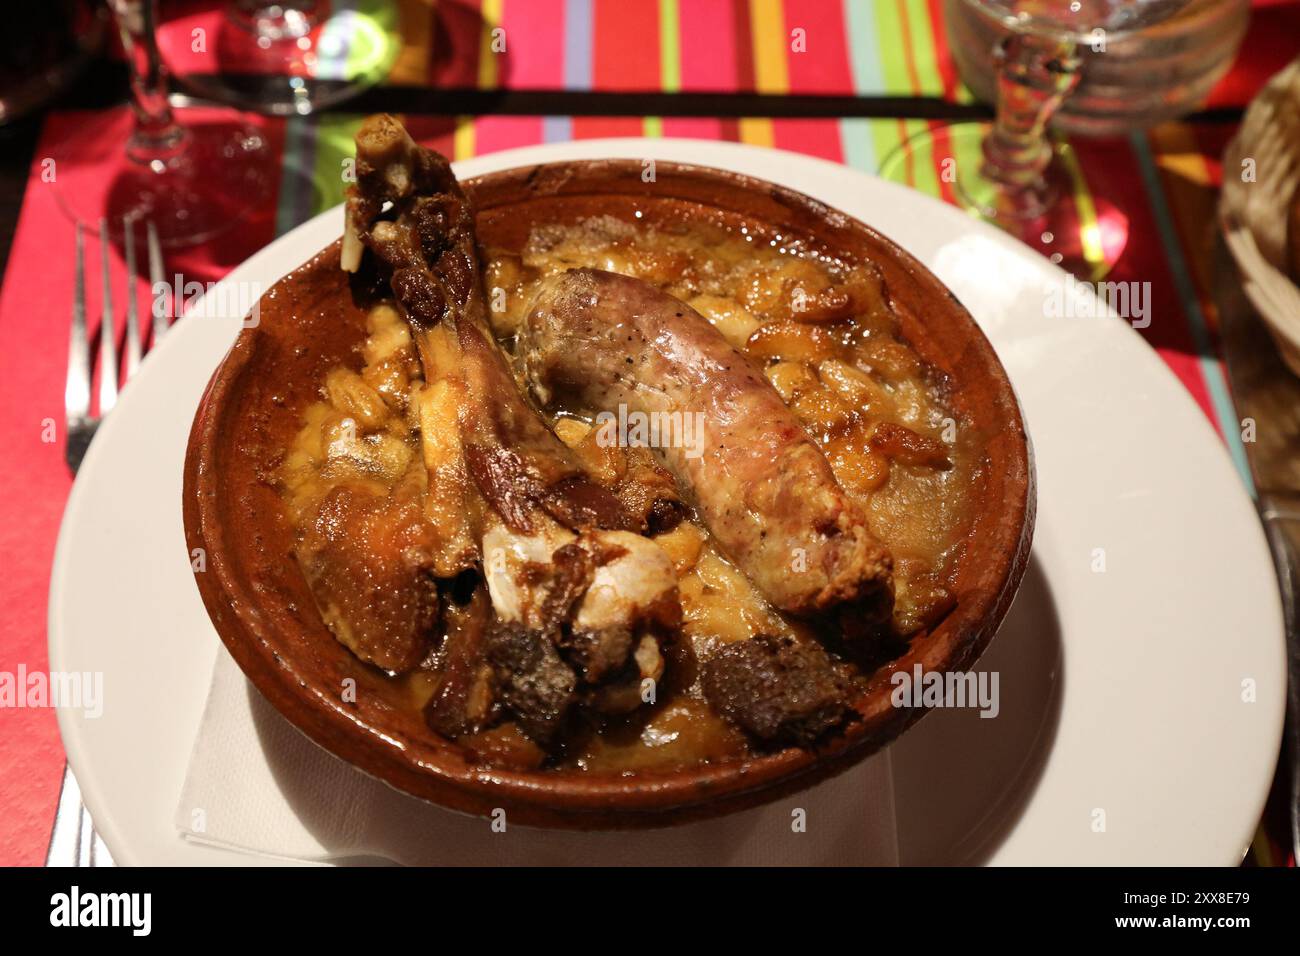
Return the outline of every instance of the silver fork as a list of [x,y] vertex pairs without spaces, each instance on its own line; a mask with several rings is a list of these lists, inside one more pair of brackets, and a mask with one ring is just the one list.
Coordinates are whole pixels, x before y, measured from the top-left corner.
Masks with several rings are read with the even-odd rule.
[[[135,374],[143,355],[136,288],[135,221],[123,220],[123,253],[127,273],[125,359],[122,378],[119,382],[110,268],[110,250],[107,221],[101,220],[99,228],[102,294],[100,321],[98,414],[91,414],[91,396],[93,365],[86,319],[86,293],[84,243],[80,223],[75,228],[75,270],[67,381],[65,388],[66,437],[65,456],[69,468],[75,475],[101,421],[114,408],[120,388]],[[46,866],[112,866],[112,857],[95,829],[81,798],[79,786],[70,766],[66,766],[46,860]],[[145,224],[151,288],[164,281],[161,249],[154,224]],[[153,309],[151,346],[156,345],[168,327],[168,310]]]

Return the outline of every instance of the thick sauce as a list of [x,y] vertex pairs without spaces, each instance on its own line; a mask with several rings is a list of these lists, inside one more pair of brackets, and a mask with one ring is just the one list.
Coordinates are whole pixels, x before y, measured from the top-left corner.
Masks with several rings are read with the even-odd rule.
[[[486,283],[494,331],[508,351],[539,279],[573,267],[593,267],[639,277],[686,301],[761,368],[825,453],[840,484],[868,510],[872,529],[894,554],[896,602],[893,627],[901,639],[934,624],[950,608],[949,578],[969,526],[968,497],[980,464],[980,450],[944,405],[942,384],[900,337],[879,275],[869,263],[843,263],[784,237],[694,223],[670,231],[607,217],[535,231],[521,255],[486,252]],[[325,376],[321,400],[310,407],[279,476],[288,518],[305,535],[322,502],[341,485],[416,502],[436,525],[442,503],[428,494],[419,431],[420,364],[405,325],[393,306],[372,309],[359,372],[339,367]],[[607,770],[678,766],[742,756],[749,750],[745,735],[714,714],[702,696],[692,661],[705,658],[716,642],[742,641],[758,634],[788,634],[808,627],[773,610],[740,572],[717,551],[704,527],[688,520],[656,538],[678,570],[687,654],[661,689],[657,705],[628,718],[609,718],[572,742],[560,761],[566,765]],[[607,449],[594,440],[593,423],[563,409],[550,419],[556,434],[595,470],[609,466]],[[431,653],[421,666],[395,679],[408,681],[413,705],[420,706],[438,684],[438,656]],[[327,623],[349,648],[357,643],[324,607]]]

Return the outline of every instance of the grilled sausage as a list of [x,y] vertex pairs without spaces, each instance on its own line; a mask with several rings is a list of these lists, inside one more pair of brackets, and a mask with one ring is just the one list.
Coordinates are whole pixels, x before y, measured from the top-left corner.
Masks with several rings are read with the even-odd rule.
[[675,437],[661,435],[655,451],[695,503],[699,514],[721,546],[775,607],[795,614],[847,613],[850,622],[877,622],[887,617],[892,605],[891,557],[869,530],[863,512],[836,483],[828,462],[763,375],[700,315],[684,303],[636,278],[583,268],[546,279],[528,310],[519,341],[530,384],[541,403],[562,399],[580,404],[588,413],[618,415],[622,423],[633,411],[665,425],[682,424]]

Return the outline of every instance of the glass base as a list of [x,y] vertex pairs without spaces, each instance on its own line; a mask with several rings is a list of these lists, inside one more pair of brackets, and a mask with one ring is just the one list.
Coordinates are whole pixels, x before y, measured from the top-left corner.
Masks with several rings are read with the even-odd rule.
[[[157,30],[159,47],[170,74],[189,92],[204,99],[272,115],[306,115],[346,101],[386,78],[399,50],[394,6],[386,3],[370,4],[363,10],[348,9],[313,0],[280,0],[279,4],[249,0],[214,0],[184,4],[164,13]],[[195,49],[196,31],[202,31],[201,49]]]
[[1069,144],[1052,141],[1053,156],[1039,189],[1017,195],[1009,194],[983,174],[984,159],[981,145],[991,126],[985,122],[940,126],[908,137],[881,162],[880,175],[888,180],[939,194],[979,218],[995,224],[1081,280],[1096,281],[1105,276],[1120,258],[1127,242],[1127,219],[1115,206],[1088,190]]
[[263,2],[259,0],[234,0],[228,11],[228,15],[235,23],[254,35],[261,46],[263,41],[277,42],[288,39],[295,40],[309,35],[319,24],[318,3],[313,0],[284,0],[278,3]]
[[155,224],[161,245],[172,248],[204,242],[236,225],[260,205],[269,201],[279,172],[261,130],[238,122],[185,122],[183,137],[165,157],[144,163],[132,160],[122,145],[131,133],[130,113],[119,115],[115,124],[122,126],[120,138],[105,140],[116,143],[116,153],[81,165],[76,156],[56,157],[55,195],[63,211],[78,223],[97,226],[99,220],[107,220],[113,240],[120,240],[124,222]]

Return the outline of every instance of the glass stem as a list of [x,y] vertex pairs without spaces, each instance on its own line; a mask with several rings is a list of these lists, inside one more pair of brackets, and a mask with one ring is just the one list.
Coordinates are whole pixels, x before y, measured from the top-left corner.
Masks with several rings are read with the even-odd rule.
[[180,155],[186,136],[184,128],[176,122],[168,100],[166,76],[156,38],[157,0],[109,0],[118,26],[129,69],[134,128],[127,144],[127,154],[135,162],[156,168],[158,163],[169,165]]
[[1002,41],[995,55],[998,69],[998,96],[995,125],[983,144],[983,176],[999,185],[999,213],[1017,218],[1033,218],[1042,214],[1055,200],[1045,173],[1053,153],[1046,136],[1047,125],[1064,99],[1076,88],[1081,76],[1081,61],[1076,44],[1067,40],[1029,34],[1012,34]]

